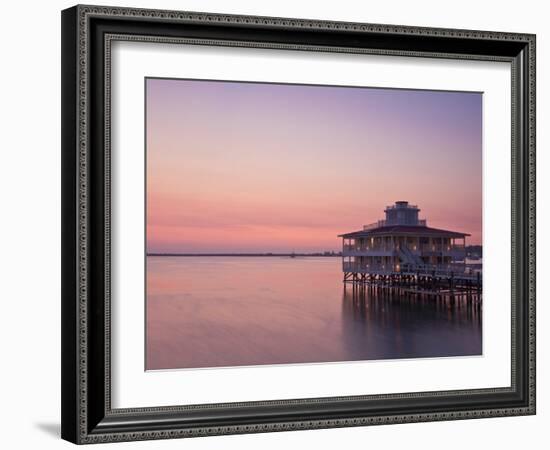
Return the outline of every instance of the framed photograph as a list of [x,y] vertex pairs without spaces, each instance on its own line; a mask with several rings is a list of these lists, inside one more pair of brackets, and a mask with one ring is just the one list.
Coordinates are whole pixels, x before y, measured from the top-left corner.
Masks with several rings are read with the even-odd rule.
[[535,414],[535,35],[523,34],[90,6],[78,6],[62,11],[62,437],[76,444]]

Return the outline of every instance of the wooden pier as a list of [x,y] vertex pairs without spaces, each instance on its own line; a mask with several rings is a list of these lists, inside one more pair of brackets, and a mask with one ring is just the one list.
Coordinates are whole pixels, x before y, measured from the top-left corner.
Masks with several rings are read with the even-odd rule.
[[397,295],[412,294],[433,297],[465,298],[479,304],[482,297],[482,281],[481,272],[469,273],[463,270],[454,270],[447,267],[403,265],[399,270],[386,271],[381,268],[364,268],[344,265],[344,284],[353,284],[353,288],[374,288],[391,291]]
[[482,289],[481,271],[466,266],[466,238],[470,234],[462,232],[429,227],[425,219],[419,219],[419,207],[406,201],[396,201],[395,205],[387,206],[385,210],[385,219],[363,226],[363,229],[338,235],[342,238],[342,268],[344,275],[344,285],[350,283],[355,287],[366,287],[397,292],[400,295],[420,295],[430,297],[465,297],[479,303],[481,299]]

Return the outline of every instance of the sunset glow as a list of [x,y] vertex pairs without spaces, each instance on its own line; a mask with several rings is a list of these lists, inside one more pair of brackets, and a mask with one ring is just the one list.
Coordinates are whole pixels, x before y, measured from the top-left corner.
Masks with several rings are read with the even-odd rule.
[[147,227],[147,252],[154,253],[311,252],[341,250],[338,234],[361,229],[363,225],[384,218],[383,209],[397,200],[407,200],[421,208],[420,217],[428,219],[428,226],[472,234],[467,244],[481,244],[482,237],[482,93],[472,93],[293,85],[160,79],[146,79]]

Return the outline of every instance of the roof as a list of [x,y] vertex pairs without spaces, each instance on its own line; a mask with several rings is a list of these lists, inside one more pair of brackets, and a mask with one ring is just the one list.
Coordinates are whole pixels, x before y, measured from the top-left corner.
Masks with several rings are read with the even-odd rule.
[[384,226],[367,230],[362,230],[338,235],[339,237],[348,238],[355,238],[368,237],[382,235],[404,235],[437,236],[457,238],[462,238],[470,235],[471,234],[433,228],[425,226],[393,225],[388,226]]

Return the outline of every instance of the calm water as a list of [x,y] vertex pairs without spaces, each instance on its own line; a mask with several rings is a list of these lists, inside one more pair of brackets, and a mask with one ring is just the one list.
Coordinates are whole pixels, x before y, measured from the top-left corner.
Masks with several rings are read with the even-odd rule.
[[356,294],[349,284],[344,290],[340,258],[226,257],[147,257],[147,369],[160,369],[339,361],[470,355],[481,355],[481,310],[469,306],[464,302],[437,302],[431,299],[415,300],[366,293]]

